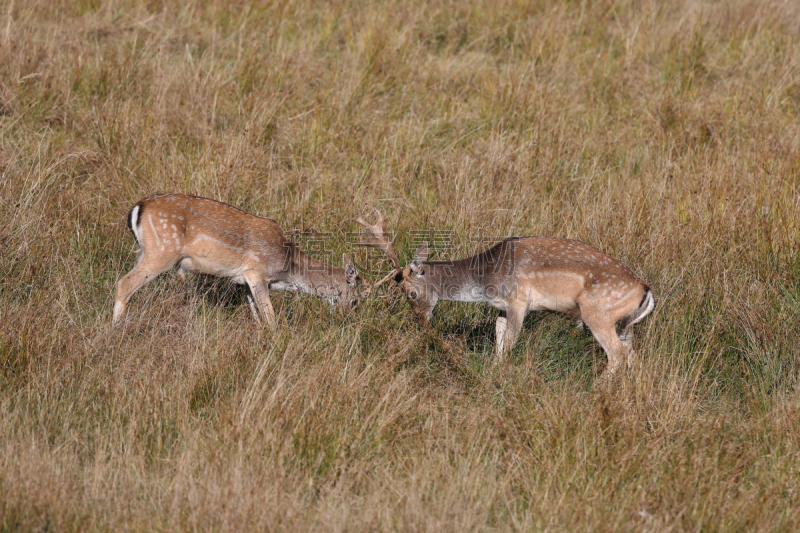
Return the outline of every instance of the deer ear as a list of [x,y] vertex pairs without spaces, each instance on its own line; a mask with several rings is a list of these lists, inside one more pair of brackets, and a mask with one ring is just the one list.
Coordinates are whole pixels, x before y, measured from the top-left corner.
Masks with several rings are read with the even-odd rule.
[[351,284],[354,283],[358,275],[357,269],[353,263],[350,259],[348,255],[343,253],[343,265],[347,282]]
[[426,261],[428,257],[428,249],[427,242],[423,242],[416,250],[413,255],[413,261],[422,262]]
[[411,263],[409,264],[410,272],[415,275],[424,275],[425,272],[423,262],[427,259],[428,255],[428,250],[427,243],[422,243],[414,253]]

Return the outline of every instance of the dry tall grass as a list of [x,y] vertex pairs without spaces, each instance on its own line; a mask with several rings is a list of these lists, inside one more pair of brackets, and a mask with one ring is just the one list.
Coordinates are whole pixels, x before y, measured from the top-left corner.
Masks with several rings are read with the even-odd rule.
[[[468,530],[790,530],[800,523],[800,395],[798,388],[800,297],[800,7],[793,1],[612,0],[584,1],[226,2],[3,0],[0,11],[0,530],[202,529],[463,531]],[[406,303],[396,293],[368,300],[352,315],[331,314],[322,300],[286,295],[275,297],[282,324],[275,333],[252,322],[239,287],[194,276],[185,287],[167,275],[136,293],[123,327],[110,328],[113,283],[134,264],[134,243],[125,226],[126,209],[145,194],[174,190],[213,197],[300,231],[318,258],[353,251],[349,218],[364,204],[381,206],[399,236],[397,249],[407,256],[417,240],[435,238],[439,255],[462,256],[510,233],[551,235],[588,241],[634,267],[651,285],[660,303],[636,333],[643,371],[613,395],[592,387],[605,358],[596,342],[556,315],[530,316],[511,358],[497,368],[490,365],[495,310],[469,304],[439,304],[431,333],[411,322]],[[387,271],[377,254],[358,254],[371,280]]]

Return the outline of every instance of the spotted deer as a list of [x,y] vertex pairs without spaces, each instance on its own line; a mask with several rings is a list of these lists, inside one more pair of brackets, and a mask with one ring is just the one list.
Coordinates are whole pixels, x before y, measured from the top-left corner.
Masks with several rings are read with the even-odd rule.
[[288,237],[274,220],[251,215],[229,205],[210,199],[180,194],[164,194],[143,199],[134,205],[128,213],[127,224],[141,249],[135,267],[117,282],[112,323],[119,323],[131,297],[137,290],[162,273],[175,267],[181,280],[185,280],[185,271],[191,271],[229,278],[237,284],[247,284],[251,293],[248,298],[255,320],[260,321],[259,312],[271,324],[275,324],[276,317],[269,295],[270,290],[298,291],[329,299],[332,303],[354,305],[359,294],[361,280],[355,267],[347,255],[343,253],[343,268],[327,265],[306,254]]
[[383,217],[378,210],[377,224],[369,225],[360,213],[354,221],[365,228],[363,241],[357,244],[381,250],[392,261],[394,279],[405,294],[415,315],[425,324],[429,323],[434,307],[439,300],[486,303],[502,311],[496,322],[496,360],[501,360],[504,353],[510,349],[520,332],[526,312],[548,310],[580,316],[579,326],[586,325],[607,354],[608,364],[603,377],[612,377],[626,360],[629,368],[635,367],[636,357],[632,344],[633,326],[653,311],[656,304],[651,290],[628,266],[593,247],[578,241],[549,237],[512,237],[504,240],[485,251],[468,258],[451,261],[428,261],[428,246],[424,243],[416,250],[410,263],[402,267],[391,242],[383,229]]

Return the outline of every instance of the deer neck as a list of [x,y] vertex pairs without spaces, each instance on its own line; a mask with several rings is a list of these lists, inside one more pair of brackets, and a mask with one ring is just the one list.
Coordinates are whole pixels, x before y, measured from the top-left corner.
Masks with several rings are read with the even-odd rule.
[[345,273],[343,268],[332,266],[318,260],[293,245],[290,253],[288,269],[286,273],[284,281],[287,285],[287,289],[315,295],[324,298],[338,297],[343,291],[343,286],[345,282]]
[[487,296],[482,276],[474,267],[472,257],[460,260],[452,261],[435,261],[425,262],[427,280],[436,290],[440,300],[466,302],[490,302],[491,298]]

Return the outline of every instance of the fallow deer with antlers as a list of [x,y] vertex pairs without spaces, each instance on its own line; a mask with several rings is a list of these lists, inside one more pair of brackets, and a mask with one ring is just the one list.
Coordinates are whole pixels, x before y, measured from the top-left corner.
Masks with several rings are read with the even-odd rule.
[[354,305],[359,295],[360,276],[347,255],[343,253],[343,268],[327,265],[306,254],[288,237],[274,220],[254,216],[226,204],[209,199],[181,194],[164,194],[143,199],[132,207],[128,215],[128,226],[140,247],[137,265],[117,283],[112,323],[119,323],[131,297],[137,290],[160,274],[175,267],[181,280],[185,280],[185,272],[190,271],[230,278],[236,283],[248,285],[252,296],[248,296],[254,317],[260,321],[258,311],[271,325],[277,321],[269,295],[269,290],[287,290],[308,293],[330,300],[334,304]]
[[361,213],[354,221],[365,228],[363,241],[357,244],[379,249],[390,259],[394,267],[392,274],[409,301],[413,311],[423,324],[428,324],[438,300],[486,303],[502,311],[496,322],[496,350],[499,360],[512,346],[520,332],[526,312],[544,310],[576,314],[589,329],[609,357],[604,377],[613,376],[625,360],[631,369],[637,361],[633,346],[633,326],[653,311],[656,304],[651,290],[628,266],[585,243],[567,239],[547,237],[510,237],[481,253],[465,259],[450,261],[428,261],[428,244],[422,244],[414,253],[410,263],[403,268],[383,227],[383,217],[377,209],[378,219],[375,225],[368,224]]

